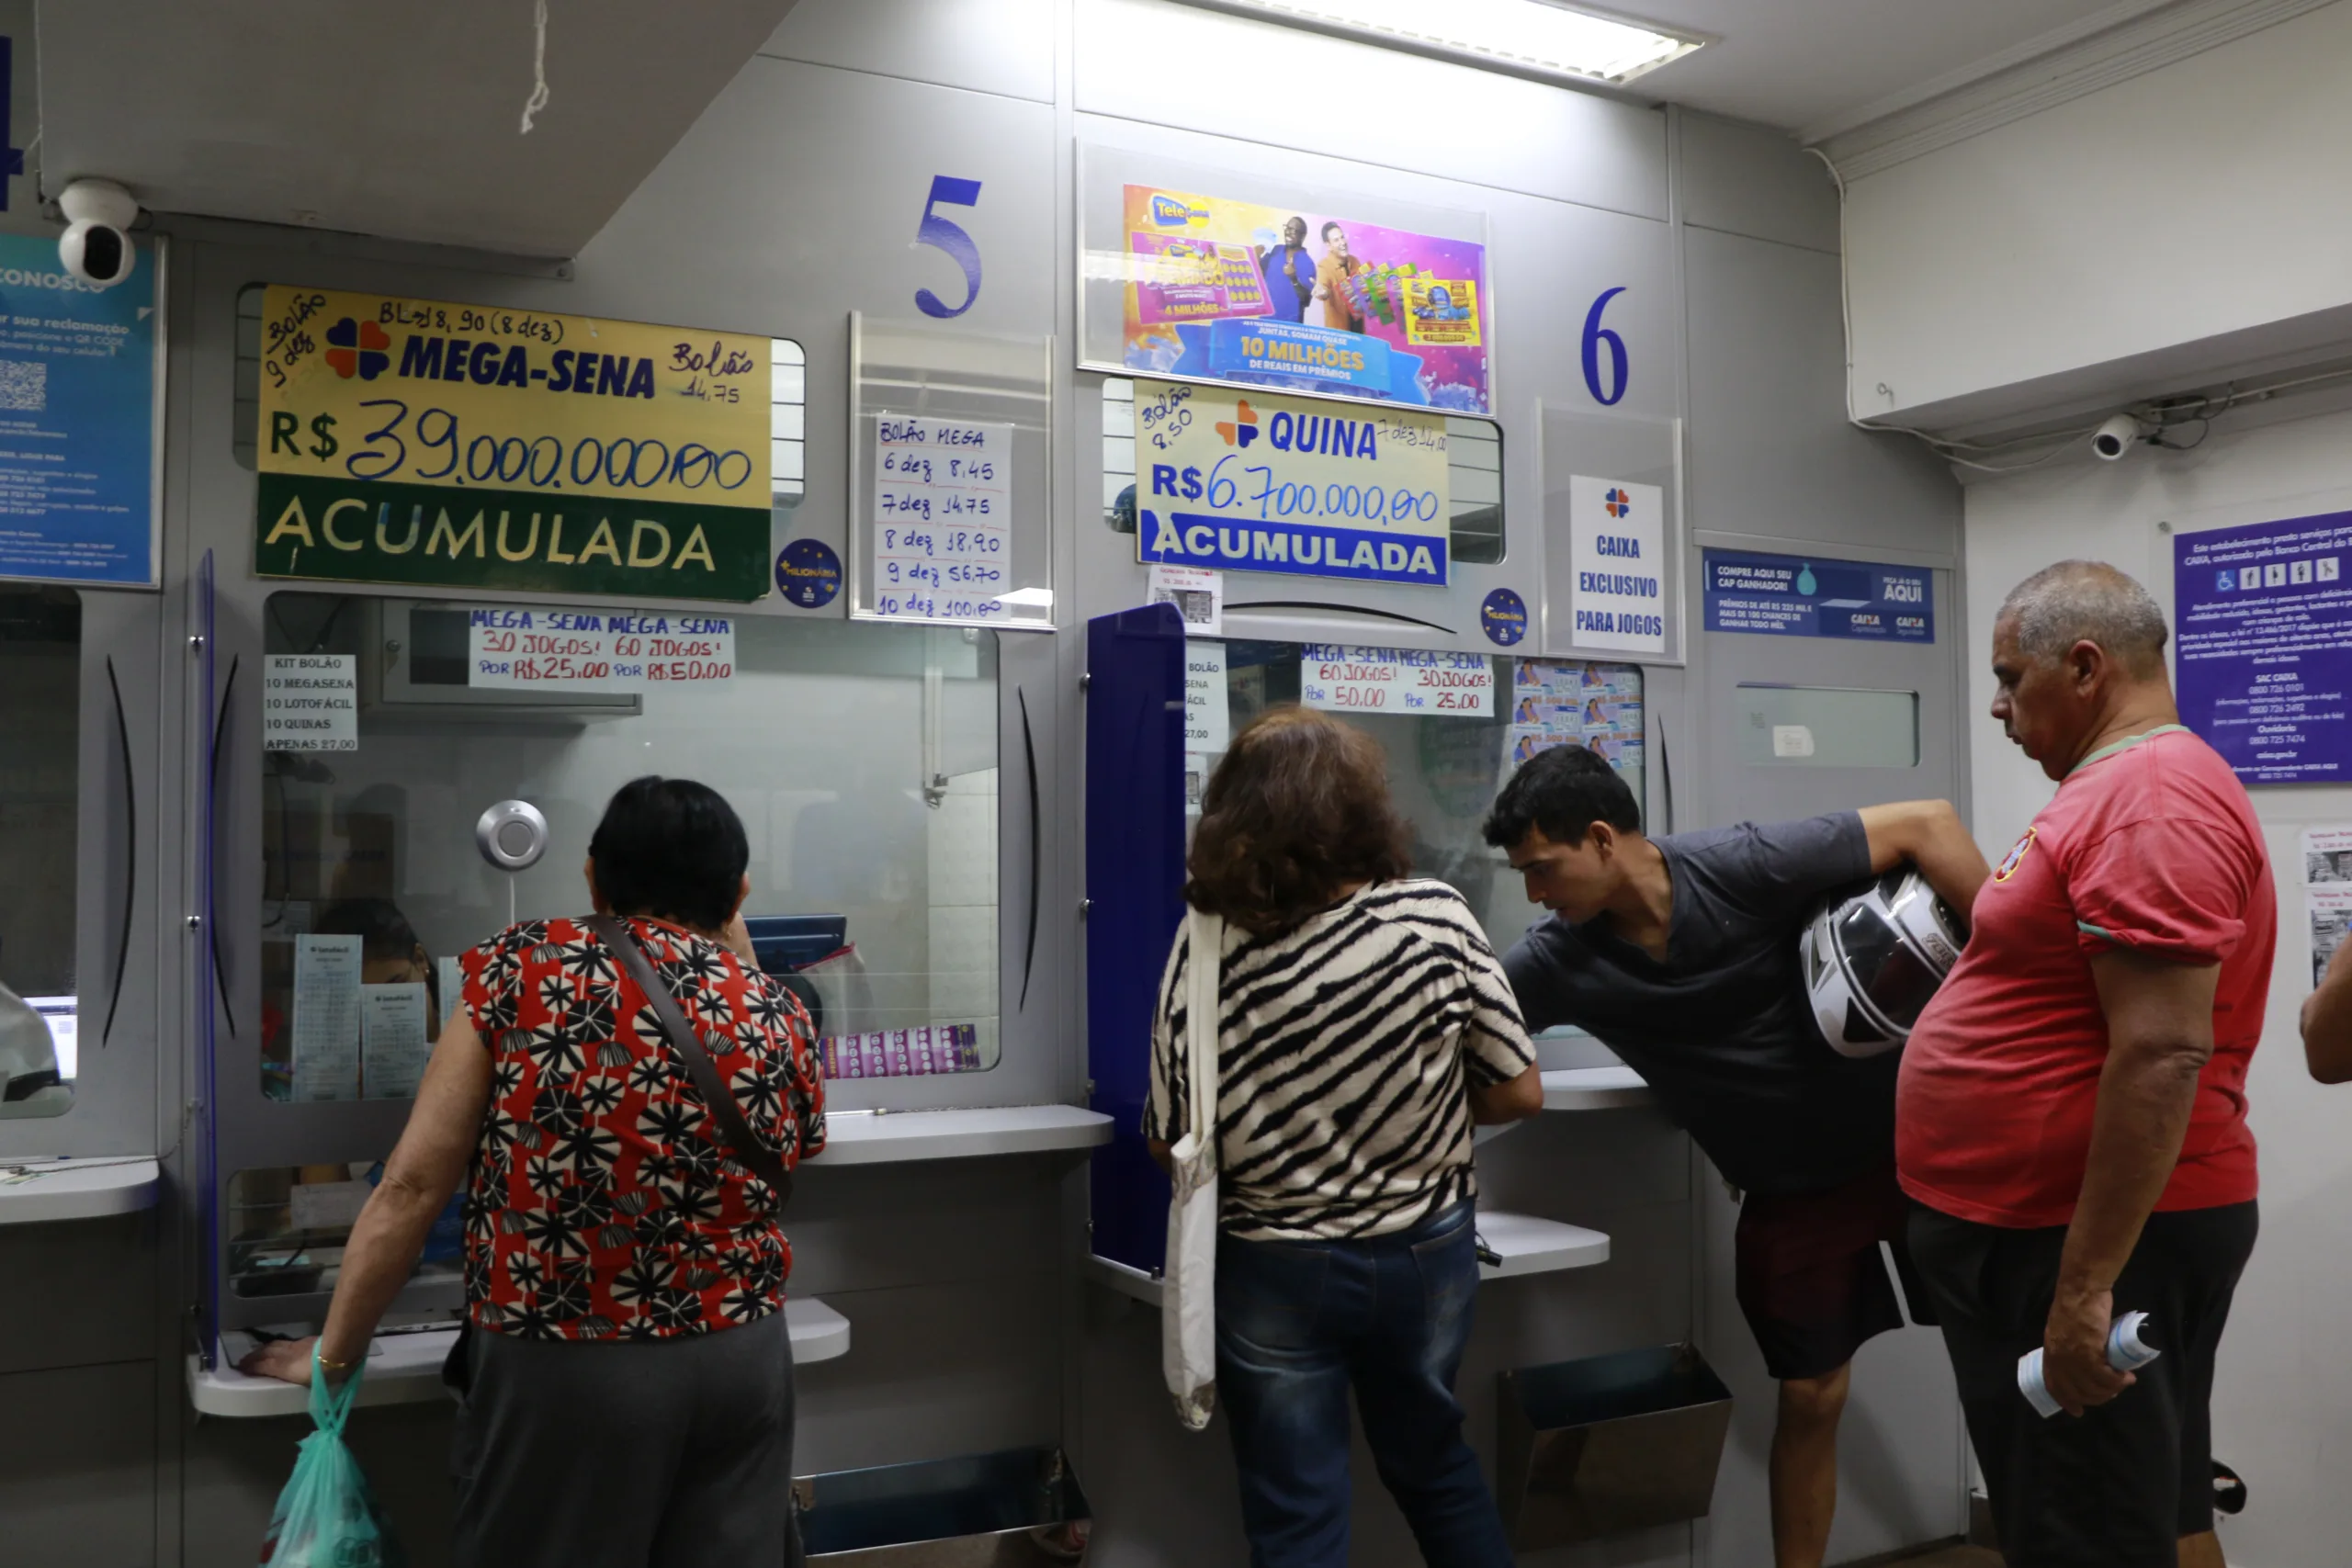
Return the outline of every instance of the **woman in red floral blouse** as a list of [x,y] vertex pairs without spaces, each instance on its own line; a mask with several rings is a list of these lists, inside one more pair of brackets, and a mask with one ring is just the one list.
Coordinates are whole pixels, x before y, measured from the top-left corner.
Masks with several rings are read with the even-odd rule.
[[[353,1231],[322,1336],[264,1347],[246,1368],[305,1382],[315,1362],[331,1378],[363,1358],[380,1315],[408,1279],[434,1216],[466,1182],[466,1303],[475,1333],[466,1351],[470,1385],[455,1437],[458,1564],[662,1564],[779,1561],[786,1525],[792,1408],[790,1349],[782,1311],[792,1254],[777,1220],[778,1195],[740,1161],[636,983],[582,918],[523,922],[462,955],[463,998],[442,1032],[403,1136]],[[725,799],[697,783],[647,777],[616,793],[591,843],[587,877],[595,909],[622,916],[700,1039],[754,1135],[790,1167],[824,1143],[823,1096],[802,1005],[753,962],[738,912],[749,888],[744,829]]]

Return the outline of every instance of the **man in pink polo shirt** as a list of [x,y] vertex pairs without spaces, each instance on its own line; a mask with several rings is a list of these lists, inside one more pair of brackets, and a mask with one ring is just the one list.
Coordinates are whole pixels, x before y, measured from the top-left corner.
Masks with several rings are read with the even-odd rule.
[[[2108,565],[2069,560],[2029,578],[2006,601],[1994,626],[1995,718],[2060,787],[1976,896],[1969,946],[1910,1036],[1897,1086],[1897,1157],[1900,1183],[1915,1201],[1910,1246],[1942,1329],[2009,1568],[2223,1568],[2212,1526],[2209,1414],[2214,1359],[2233,1294],[2256,1238],[2256,1149],[2245,1122],[2245,1074],[2261,1029],[2275,940],[2276,896],[2261,833],[2246,793],[2222,757],[2179,724],[2162,654],[2167,631],[2160,609],[2140,585]],[[2146,1337],[2163,1355],[2134,1376],[2112,1371],[2103,1351],[2112,1318],[2132,1309],[2151,1314]],[[2044,1348],[2046,1386],[2069,1414],[2043,1422],[2017,1390],[2018,1359]]]

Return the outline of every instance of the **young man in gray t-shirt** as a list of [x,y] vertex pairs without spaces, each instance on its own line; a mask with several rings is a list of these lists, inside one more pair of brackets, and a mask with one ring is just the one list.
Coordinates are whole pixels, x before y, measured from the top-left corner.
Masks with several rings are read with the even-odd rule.
[[1498,798],[1483,831],[1525,878],[1529,898],[1554,912],[1513,946],[1503,962],[1531,1032],[1571,1023],[1599,1037],[1637,1071],[1730,1183],[1745,1193],[1736,1243],[1737,1298],[1781,1392],[1770,1473],[1776,1568],[1820,1568],[1826,1549],[1837,1491],[1836,1437],[1855,1351],[1869,1338],[1904,1323],[1878,1249],[1884,1240],[1907,1276],[1904,1200],[1894,1175],[1894,1089],[1899,1053],[1858,1061],[1836,1054],[1818,1033],[1799,966],[1800,935],[1824,901],[1910,861],[1950,908],[1965,915],[1989,868],[1950,803],[1923,800],[1786,822],[1645,838],[1633,793],[1604,759],[1577,747],[1540,752],[1519,769]]

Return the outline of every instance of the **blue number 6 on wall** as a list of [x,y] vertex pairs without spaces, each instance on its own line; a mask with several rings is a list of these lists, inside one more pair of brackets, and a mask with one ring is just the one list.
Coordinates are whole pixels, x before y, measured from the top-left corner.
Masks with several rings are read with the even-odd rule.
[[[1601,324],[1604,310],[1615,297],[1627,291],[1625,286],[1609,288],[1593,301],[1585,322],[1581,344],[1582,369],[1589,390],[1596,400],[1605,406],[1613,406],[1623,398],[1630,376],[1626,344],[1616,332]],[[1611,369],[1606,390],[1601,367],[1601,350],[1606,347]]]
[[983,272],[977,244],[966,230],[933,210],[941,204],[968,208],[976,207],[982,185],[978,181],[935,175],[914,243],[937,248],[956,262],[962,271],[968,288],[963,302],[950,307],[927,288],[917,289],[914,301],[922,311],[932,318],[951,319],[966,312],[978,299]]

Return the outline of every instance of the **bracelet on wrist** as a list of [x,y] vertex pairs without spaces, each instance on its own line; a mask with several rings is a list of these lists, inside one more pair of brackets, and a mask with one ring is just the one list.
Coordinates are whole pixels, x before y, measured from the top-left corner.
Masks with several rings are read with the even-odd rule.
[[357,1364],[356,1360],[341,1361],[327,1358],[314,1347],[314,1363],[321,1370],[334,1373],[347,1372]]

